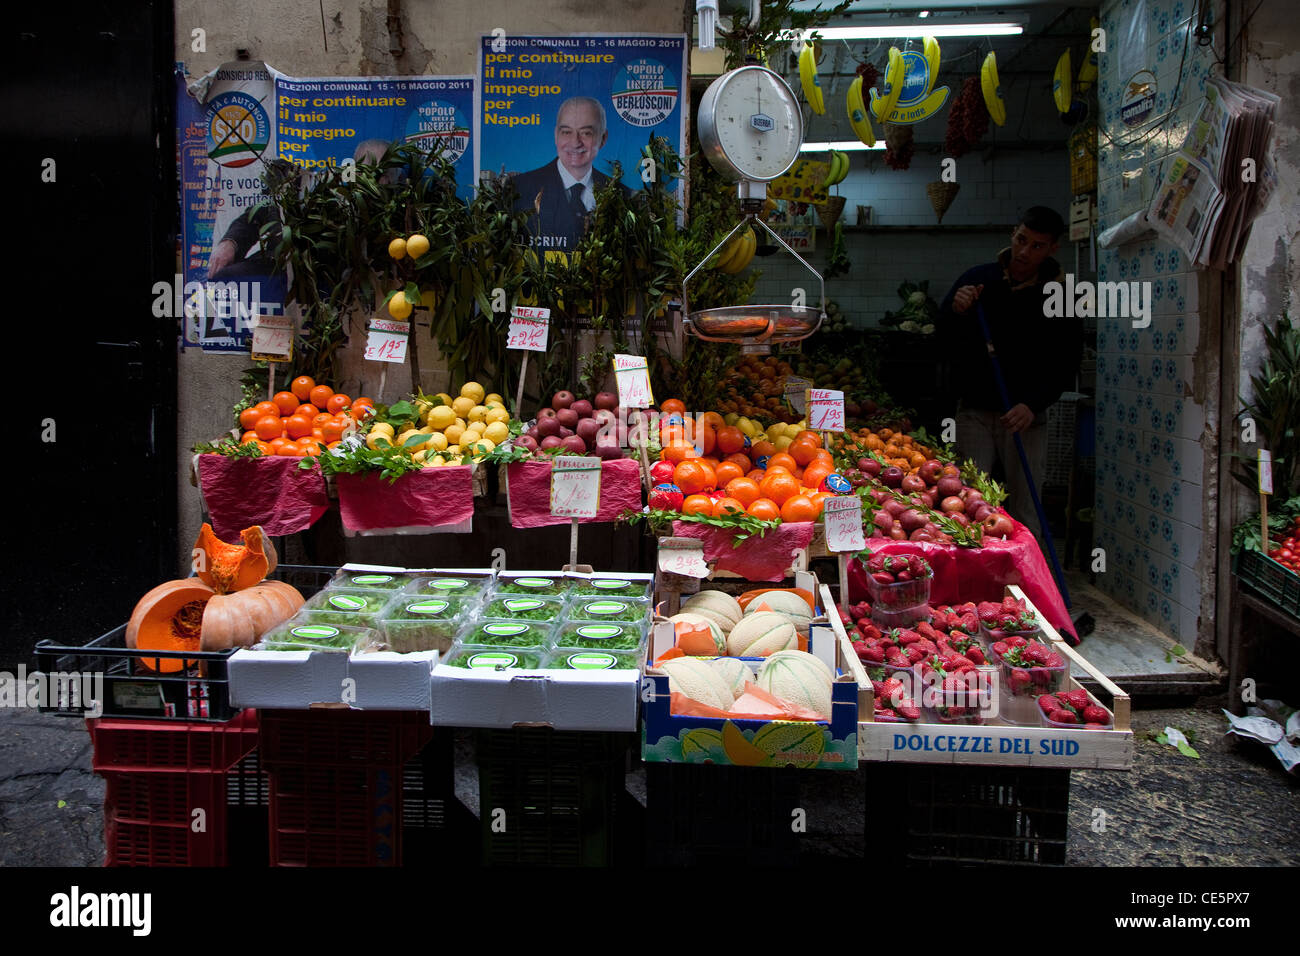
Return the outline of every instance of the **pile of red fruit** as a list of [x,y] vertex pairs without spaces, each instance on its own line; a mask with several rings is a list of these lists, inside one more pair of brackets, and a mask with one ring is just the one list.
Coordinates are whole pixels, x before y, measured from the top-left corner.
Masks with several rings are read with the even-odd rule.
[[920,665],[922,680],[927,688],[926,703],[931,703],[939,719],[948,722],[980,722],[980,711],[987,706],[991,688],[990,677],[979,673],[973,661],[958,654],[947,654]]
[[1004,640],[992,643],[992,652],[1003,666],[1004,676],[1003,691],[1015,696],[1036,695],[1049,688],[1060,683],[1065,674],[1065,661],[1058,653],[1040,642],[1026,640],[1023,636],[1013,635]]
[[[856,487],[875,485],[869,493],[879,507],[874,518],[871,536],[905,540],[951,543],[952,539],[934,519],[936,511],[964,527],[979,523],[986,537],[1002,537],[1014,533],[1014,525],[1010,518],[987,502],[980,491],[963,483],[957,465],[933,459],[926,460],[912,475],[897,466],[885,466],[875,457],[867,456],[858,459],[857,468],[845,470],[844,475]],[[906,496],[901,501],[896,493]]]
[[1293,572],[1300,574],[1300,514],[1293,519],[1292,527],[1286,537],[1277,542],[1269,542],[1273,545],[1268,552],[1268,556],[1272,558]]
[[1073,724],[1092,729],[1105,729],[1111,726],[1111,717],[1106,709],[1092,702],[1087,692],[1081,688],[1039,696],[1037,704],[1050,721],[1059,724]]
[[958,629],[953,629],[938,641],[940,653],[944,655],[953,654],[968,659],[976,665],[984,665],[988,663],[984,653],[983,647],[978,637]]
[[1011,635],[1026,635],[1036,633],[1039,628],[1036,614],[1021,600],[1007,597],[1001,602],[980,602],[978,606],[979,621],[994,641],[1002,640]]
[[980,625],[977,606],[973,601],[957,606],[940,606],[930,610],[930,623],[937,629],[944,632],[960,631],[969,635],[975,635],[979,633]]
[[913,699],[907,696],[903,682],[897,678],[892,677],[882,680],[872,680],[874,720],[889,722],[913,722],[920,719],[920,711]]
[[516,438],[513,444],[534,453],[556,449],[579,454],[593,454],[603,459],[616,459],[624,457],[619,438],[619,412],[618,395],[608,392],[598,393],[593,400],[577,399],[570,391],[559,391],[553,396],[550,406],[539,409],[535,425]]

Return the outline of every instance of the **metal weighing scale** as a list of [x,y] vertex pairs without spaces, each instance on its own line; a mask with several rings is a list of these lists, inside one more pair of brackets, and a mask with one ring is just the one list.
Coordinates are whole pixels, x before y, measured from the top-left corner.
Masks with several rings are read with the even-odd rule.
[[[683,283],[683,331],[704,341],[763,346],[796,342],[814,333],[826,318],[824,280],[818,272],[760,218],[769,183],[789,170],[796,160],[803,141],[803,116],[796,97],[782,78],[767,67],[751,64],[721,75],[708,88],[701,101],[697,125],[700,143],[709,162],[726,179],[736,182],[744,217],[688,274]],[[753,223],[764,230],[818,279],[820,291],[820,307],[785,305],[748,305],[724,307],[689,312],[686,289],[690,281],[721,248],[743,229]]]

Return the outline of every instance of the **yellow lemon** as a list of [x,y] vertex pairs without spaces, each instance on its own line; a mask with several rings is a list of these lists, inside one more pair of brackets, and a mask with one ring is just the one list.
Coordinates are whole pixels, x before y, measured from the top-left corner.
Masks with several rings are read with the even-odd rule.
[[724,415],[724,421],[728,426],[735,426],[740,416],[734,412]]
[[497,422],[489,423],[483,434],[485,439],[491,440],[497,446],[509,438],[509,430],[507,425],[503,422]]
[[471,409],[467,417],[471,423],[482,422],[486,423],[488,410],[484,405],[474,405]]
[[505,423],[509,421],[509,413],[503,406],[489,406],[485,419],[489,424],[494,423]]
[[426,459],[427,453],[425,450],[418,451],[412,456],[414,461],[418,463],[424,463]]
[[414,403],[415,410],[419,418],[425,418],[430,410],[433,406],[430,402],[424,399],[417,399]]
[[450,446],[451,445],[457,444],[465,431],[465,426],[454,423],[444,430],[444,435]]
[[486,396],[485,388],[477,382],[469,382],[464,385],[460,391],[460,395],[467,398],[472,399],[471,406],[482,403]]
[[391,437],[395,435],[394,427],[390,424],[385,422],[378,422],[371,426],[370,434],[381,434]]
[[470,433],[482,436],[487,426],[485,422],[480,421],[476,421],[470,423],[466,428],[466,433]]
[[490,393],[485,396],[484,403],[486,405],[494,404],[499,404],[504,406],[505,402],[503,397],[497,393]]
[[405,252],[414,259],[417,259],[424,255],[430,248],[429,240],[423,235],[418,233],[409,237],[405,243]]
[[785,427],[783,423],[775,423],[766,429],[766,434],[769,440],[775,442],[778,438],[783,436],[785,432]]
[[458,417],[463,418],[467,418],[470,412],[476,405],[476,401],[463,395],[453,400],[452,407]]
[[796,438],[802,429],[800,429],[797,425],[791,424],[786,424],[784,428],[785,435],[792,439]]
[[773,442],[775,448],[779,451],[784,451],[792,444],[793,439],[787,435],[783,434]]
[[411,314],[414,306],[406,298],[403,292],[399,291],[392,296],[388,303],[388,310],[395,320],[406,320]]
[[391,258],[398,260],[404,258],[407,253],[407,243],[405,239],[400,238],[396,238],[390,241],[388,248],[388,252]]
[[453,400],[451,396],[445,392],[439,392],[434,397],[441,399],[444,405],[450,406]]
[[487,438],[482,438],[472,446],[472,450],[476,455],[485,455],[493,451],[496,446],[495,442]]
[[448,447],[449,443],[445,435],[440,432],[435,432],[430,436],[428,447],[436,451],[444,451]]
[[393,437],[388,434],[373,432],[367,436],[366,443],[368,448],[374,450],[381,445],[390,445],[395,444]]
[[434,428],[439,430],[443,430],[454,424],[456,420],[456,415],[453,409],[449,405],[433,406],[429,411],[426,418],[428,424]]

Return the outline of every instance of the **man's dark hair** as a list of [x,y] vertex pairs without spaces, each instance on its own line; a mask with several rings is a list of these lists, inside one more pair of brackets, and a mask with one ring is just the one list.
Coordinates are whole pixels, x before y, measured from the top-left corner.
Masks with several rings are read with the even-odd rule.
[[1058,240],[1066,229],[1066,225],[1061,216],[1054,210],[1048,207],[1036,206],[1026,210],[1018,223],[1033,231],[1050,235],[1053,240]]

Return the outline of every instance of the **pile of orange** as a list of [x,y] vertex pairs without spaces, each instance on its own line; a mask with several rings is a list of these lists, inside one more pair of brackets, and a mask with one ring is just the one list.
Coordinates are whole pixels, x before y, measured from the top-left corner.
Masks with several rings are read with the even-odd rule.
[[334,448],[354,425],[354,421],[374,413],[374,402],[365,396],[354,400],[344,393],[336,393],[329,385],[317,385],[310,376],[301,376],[293,380],[289,390],[277,393],[271,399],[246,408],[239,414],[239,424],[244,431],[239,442],[256,444],[263,454],[297,457],[320,454],[326,448]]
[[855,459],[872,452],[884,459],[887,465],[895,465],[907,473],[915,473],[925,461],[935,458],[935,452],[909,435],[886,428],[874,431],[865,427],[854,432],[846,432],[837,440],[836,449],[846,456]]
[[[660,426],[661,460],[675,463],[671,481],[685,494],[682,513],[720,516],[741,511],[766,520],[780,519],[789,522],[814,521],[821,517],[824,498],[833,496],[819,487],[835,469],[831,453],[822,447],[822,437],[813,431],[801,431],[784,451],[779,451],[771,441],[761,440],[746,448],[745,437],[739,428],[726,425],[721,415],[710,411],[699,418],[701,456],[693,439],[694,420]],[[669,399],[660,406],[663,413],[685,413],[681,402]],[[765,469],[755,463],[766,455]]]

